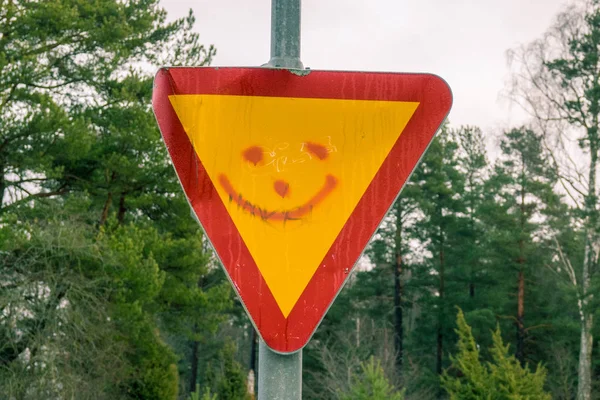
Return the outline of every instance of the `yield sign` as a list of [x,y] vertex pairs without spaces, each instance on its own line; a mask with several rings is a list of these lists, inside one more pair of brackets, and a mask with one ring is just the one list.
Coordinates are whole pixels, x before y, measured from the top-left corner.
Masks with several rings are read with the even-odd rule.
[[445,82],[435,75],[318,71],[301,76],[286,70],[258,68],[163,68],[156,75],[153,97],[153,107],[165,142],[186,195],[258,331],[268,346],[281,353],[294,352],[305,345],[346,280],[352,268],[448,113],[452,102],[450,90]]

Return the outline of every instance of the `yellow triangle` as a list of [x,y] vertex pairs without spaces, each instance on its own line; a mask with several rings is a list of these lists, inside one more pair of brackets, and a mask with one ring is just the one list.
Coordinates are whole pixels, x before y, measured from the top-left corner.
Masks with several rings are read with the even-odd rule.
[[238,96],[218,95],[172,95],[170,100],[189,138],[247,247],[263,276],[283,314],[287,317],[419,104],[415,102]]

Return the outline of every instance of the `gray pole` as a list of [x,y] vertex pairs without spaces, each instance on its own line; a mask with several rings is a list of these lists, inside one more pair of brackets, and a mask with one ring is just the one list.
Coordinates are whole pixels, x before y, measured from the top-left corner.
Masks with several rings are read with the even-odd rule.
[[291,69],[303,69],[303,65],[300,59],[300,30],[301,0],[272,0],[271,31],[271,50],[270,59],[267,65],[271,67]]
[[[289,354],[280,354],[273,351],[266,345],[261,337],[259,341],[258,368],[258,400],[302,400],[302,350]],[[271,49],[270,60],[266,66],[272,68],[303,69],[303,65],[300,59],[300,28],[301,0],[272,0],[271,31]]]
[[259,344],[258,381],[258,400],[301,400],[302,396],[302,349],[295,353],[285,355],[276,353],[269,348],[261,338]]

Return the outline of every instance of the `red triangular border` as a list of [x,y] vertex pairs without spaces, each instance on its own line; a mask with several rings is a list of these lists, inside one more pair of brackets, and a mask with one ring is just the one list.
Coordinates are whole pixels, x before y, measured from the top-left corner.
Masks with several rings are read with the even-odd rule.
[[[277,352],[288,353],[301,349],[308,341],[345,282],[352,268],[447,115],[452,103],[451,91],[445,81],[435,75],[361,72],[311,71],[308,75],[300,76],[285,70],[258,68],[235,68],[203,67],[199,68],[164,68],[158,71],[154,82],[153,107],[164,140],[185,193],[259,333],[268,346]],[[286,320],[283,315],[234,224],[191,144],[167,97],[176,94],[206,94],[398,101],[419,101],[419,106],[327,254]]]

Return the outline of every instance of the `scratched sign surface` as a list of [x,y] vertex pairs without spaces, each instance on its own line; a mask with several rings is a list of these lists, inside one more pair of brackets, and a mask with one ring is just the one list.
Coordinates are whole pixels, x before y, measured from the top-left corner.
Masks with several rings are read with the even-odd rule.
[[279,352],[294,352],[306,343],[343,284],[351,269],[449,110],[451,102],[450,90],[442,80],[432,75],[313,71],[304,77],[286,71],[252,68],[172,68],[160,70],[156,77],[153,105],[166,144],[185,192],[255,325],[268,346]]

